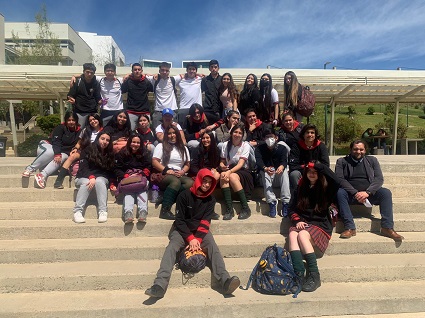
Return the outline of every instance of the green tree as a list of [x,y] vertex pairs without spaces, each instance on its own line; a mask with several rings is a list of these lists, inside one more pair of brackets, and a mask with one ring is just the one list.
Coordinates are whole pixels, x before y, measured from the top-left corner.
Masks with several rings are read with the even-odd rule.
[[362,130],[360,123],[356,119],[352,119],[347,117],[340,117],[335,120],[334,137],[336,143],[342,143],[349,142],[360,137]]
[[[15,35],[12,30],[12,37],[15,44],[15,49],[19,52],[19,56],[15,61],[16,64],[46,65],[57,65],[62,60],[62,56],[59,38],[50,30],[50,23],[47,18],[47,13],[45,5],[43,4],[40,11],[36,14],[35,19],[38,26],[38,33],[32,43],[28,44],[21,41],[18,35]],[[30,36],[29,26],[27,24],[27,34]]]

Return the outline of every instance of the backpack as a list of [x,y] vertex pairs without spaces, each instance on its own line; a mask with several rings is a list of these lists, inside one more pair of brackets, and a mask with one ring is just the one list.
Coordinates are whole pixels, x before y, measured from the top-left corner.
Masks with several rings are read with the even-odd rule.
[[301,290],[301,283],[300,279],[294,272],[290,255],[285,249],[275,244],[266,248],[252,272],[248,281],[246,288],[241,287],[241,289],[246,290],[249,288],[252,281],[252,288],[259,293],[273,295],[283,295],[294,294],[292,298],[296,298]]
[[296,112],[305,117],[308,117],[313,113],[315,105],[315,97],[308,87],[306,87],[302,86],[301,100],[298,103],[296,107]]
[[207,258],[205,253],[201,250],[196,251],[192,252],[188,250],[182,250],[180,253],[179,260],[176,265],[176,269],[180,269],[184,275],[192,275],[197,273],[204,269],[206,265]]

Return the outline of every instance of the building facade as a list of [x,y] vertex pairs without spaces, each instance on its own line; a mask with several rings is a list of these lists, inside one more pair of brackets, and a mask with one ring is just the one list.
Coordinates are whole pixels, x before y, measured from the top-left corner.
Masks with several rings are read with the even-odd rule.
[[79,36],[92,48],[93,63],[100,67],[108,63],[112,63],[118,66],[125,66],[125,57],[121,50],[117,44],[111,36],[101,36],[96,33],[84,32],[78,32]]

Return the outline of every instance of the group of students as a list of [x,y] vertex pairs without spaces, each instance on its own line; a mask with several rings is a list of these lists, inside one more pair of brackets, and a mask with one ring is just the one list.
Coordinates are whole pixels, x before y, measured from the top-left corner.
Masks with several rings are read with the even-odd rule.
[[[163,191],[160,218],[175,220],[176,234],[171,235],[167,258],[163,258],[157,279],[158,283],[146,292],[149,296],[162,297],[168,284],[171,261],[176,249],[186,244],[192,251],[201,248],[211,220],[221,218],[214,208],[215,201],[208,203],[209,208],[198,214],[186,211],[188,207],[178,201],[194,200],[200,204],[209,198],[216,186],[222,189],[225,207],[224,220],[231,220],[235,215],[232,203],[231,188],[237,195],[241,203],[238,219],[247,219],[252,215],[248,203],[258,174],[261,181],[271,217],[289,217],[293,225],[289,231],[289,248],[296,273],[301,277],[304,291],[313,291],[321,285],[315,250],[324,253],[331,237],[333,226],[328,207],[339,200],[341,177],[329,170],[330,162],[326,146],[320,141],[318,129],[312,124],[302,125],[297,119],[296,108],[291,100],[298,100],[300,90],[285,90],[285,110],[279,115],[277,94],[272,93],[271,76],[263,75],[258,90],[256,75],[249,74],[239,98],[230,75],[223,74],[218,84],[218,61],[212,60],[210,67],[209,81],[199,80],[200,86],[204,85],[206,105],[210,105],[215,98],[223,108],[203,107],[201,99],[178,111],[168,106],[160,110],[157,103],[153,112],[135,110],[136,101],[127,96],[127,109],[110,110],[103,108],[100,116],[95,112],[85,114],[74,107],[74,112],[66,113],[64,123],[55,128],[50,139],[40,142],[35,161],[24,170],[23,177],[28,177],[38,169],[35,179],[39,188],[45,187],[47,177],[55,171],[60,171],[53,187],[60,189],[71,164],[77,161],[79,165],[75,183],[78,189],[73,218],[75,223],[84,223],[83,210],[90,192],[95,189],[98,202],[98,222],[107,222],[107,188],[116,192],[120,182],[135,175],[140,175]],[[133,223],[133,207],[137,205],[137,222],[146,222],[148,212],[147,193],[146,189],[137,193],[125,194],[123,202],[123,218],[125,223]],[[115,86],[115,78],[107,78],[113,71],[105,67],[104,85],[109,83],[112,90],[144,90],[139,86],[145,79],[138,65],[133,65],[132,76]],[[237,289],[238,277],[229,277],[219,252],[210,258],[215,272],[227,294]],[[160,75],[152,78],[154,90],[170,88],[175,99],[174,81],[179,82],[178,77],[171,81],[161,75],[169,73],[166,63],[160,66]],[[198,83],[196,67],[188,65],[187,74],[180,77],[180,83],[188,76],[187,84]],[[75,89],[94,93],[77,78],[72,84]],[[391,221],[387,219],[385,235],[396,239]],[[351,220],[341,237],[347,238],[355,234]],[[299,84],[294,73],[285,74],[285,83]],[[349,194],[359,202],[364,202],[367,196],[351,190]],[[280,187],[281,210],[277,208],[277,200],[273,187]],[[270,92],[269,98],[264,94],[258,101],[257,92]],[[214,251],[217,247],[212,240],[207,242]],[[349,220],[349,213],[345,209],[342,216]],[[306,277],[303,260],[306,260],[308,270]],[[170,209],[176,201],[176,215]],[[86,68],[82,77],[93,72]],[[213,85],[216,89],[216,95],[211,95]],[[264,101],[270,101],[269,107],[264,106]],[[357,158],[352,162],[360,162],[363,158]],[[72,98],[77,103],[78,95]],[[153,120],[159,121],[154,127]],[[103,119],[108,122],[104,127]],[[80,123],[85,120],[82,128]]]

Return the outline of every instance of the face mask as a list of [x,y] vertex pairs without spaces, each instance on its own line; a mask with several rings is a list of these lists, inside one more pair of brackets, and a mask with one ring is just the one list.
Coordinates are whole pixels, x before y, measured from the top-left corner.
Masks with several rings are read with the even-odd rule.
[[265,141],[268,147],[270,147],[270,148],[274,146],[276,142],[276,139],[274,137],[270,137],[265,140]]
[[263,87],[267,87],[269,85],[269,81],[262,79],[260,81],[260,86]]

